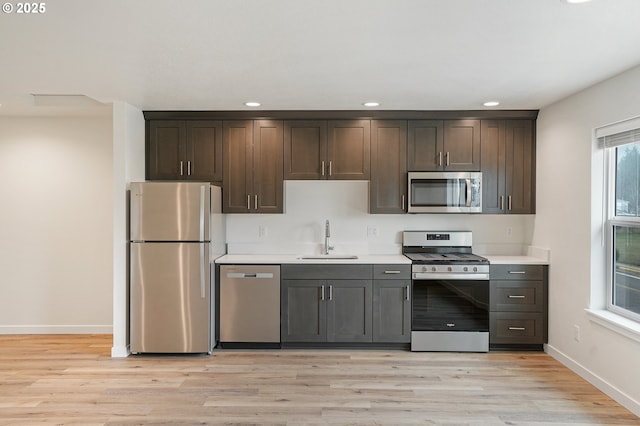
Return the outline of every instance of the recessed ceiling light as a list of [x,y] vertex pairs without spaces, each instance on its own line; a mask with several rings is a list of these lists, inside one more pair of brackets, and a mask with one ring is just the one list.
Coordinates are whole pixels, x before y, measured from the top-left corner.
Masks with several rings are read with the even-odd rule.
[[371,101],[369,102],[364,102],[362,105],[366,107],[376,107],[380,105],[380,103],[379,102]]
[[563,2],[571,4],[576,4],[585,3],[590,1],[592,0],[562,0]]
[[485,102],[483,105],[488,107],[492,107],[500,105],[500,102],[496,101],[487,101],[489,102]]
[[247,101],[249,102],[245,102],[244,105],[250,107],[257,107],[261,106],[261,103],[253,101]]

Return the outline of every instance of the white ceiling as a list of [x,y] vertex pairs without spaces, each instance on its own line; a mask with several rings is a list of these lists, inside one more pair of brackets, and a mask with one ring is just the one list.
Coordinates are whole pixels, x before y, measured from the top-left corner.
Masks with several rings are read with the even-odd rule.
[[481,109],[483,101],[499,100],[503,109],[537,109],[609,77],[640,64],[640,0],[596,0],[579,6],[557,0],[190,0],[45,0],[46,13],[38,15],[0,13],[0,115],[33,114],[56,110],[92,110],[91,102],[38,103],[30,94],[84,95],[105,103],[120,99],[144,110],[244,110],[243,101],[259,100],[263,109],[362,109],[363,101],[376,100],[383,104],[377,109],[424,110]]

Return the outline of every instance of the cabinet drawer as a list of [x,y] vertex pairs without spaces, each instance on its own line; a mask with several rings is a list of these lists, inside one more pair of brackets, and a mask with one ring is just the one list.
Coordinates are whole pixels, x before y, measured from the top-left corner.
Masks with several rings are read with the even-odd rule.
[[490,311],[528,312],[543,312],[545,308],[544,286],[542,281],[497,281],[491,280],[490,301]]
[[283,264],[281,268],[281,275],[283,279],[330,279],[334,280],[343,279],[372,279],[372,265],[368,264],[353,264],[349,265],[337,264]]
[[373,278],[377,280],[384,279],[411,279],[411,264],[373,264]]
[[491,280],[543,280],[545,275],[546,265],[532,265],[512,264],[504,265],[490,265],[490,274]]
[[492,312],[490,315],[490,343],[495,344],[540,344],[545,343],[545,320],[543,314],[500,312]]

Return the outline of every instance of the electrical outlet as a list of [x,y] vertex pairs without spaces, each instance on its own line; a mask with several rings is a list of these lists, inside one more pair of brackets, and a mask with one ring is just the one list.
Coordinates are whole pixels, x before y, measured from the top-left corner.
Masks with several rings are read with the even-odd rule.
[[508,226],[506,229],[506,233],[508,237],[512,236],[513,230],[511,226]]
[[578,325],[574,325],[574,339],[576,342],[580,342],[581,337],[580,332],[580,326]]
[[378,230],[376,226],[372,226],[370,225],[368,226],[367,227],[367,236],[371,238],[374,238],[378,236]]
[[262,238],[266,238],[267,236],[267,231],[268,231],[266,226],[264,225],[260,225],[258,231],[259,237]]

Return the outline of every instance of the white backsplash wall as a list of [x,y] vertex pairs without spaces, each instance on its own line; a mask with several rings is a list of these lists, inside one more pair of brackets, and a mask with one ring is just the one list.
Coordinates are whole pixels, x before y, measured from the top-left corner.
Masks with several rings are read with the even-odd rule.
[[368,214],[368,181],[311,181],[285,181],[285,214],[227,214],[227,234],[228,252],[234,254],[319,254],[324,243],[324,221],[329,219],[331,226],[331,245],[335,246],[334,253],[373,254],[392,254],[401,252],[402,230],[472,230],[475,252],[487,254],[523,254],[530,242],[533,231],[534,215],[429,214]]

